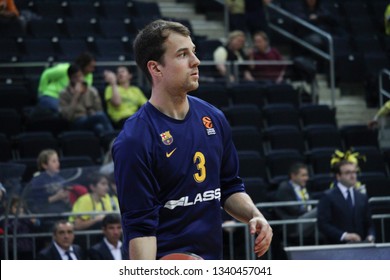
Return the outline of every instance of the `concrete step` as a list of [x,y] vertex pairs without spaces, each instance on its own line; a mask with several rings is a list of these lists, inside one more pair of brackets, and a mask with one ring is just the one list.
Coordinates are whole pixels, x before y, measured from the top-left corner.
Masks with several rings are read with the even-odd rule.
[[196,14],[194,5],[193,4],[185,3],[172,3],[168,2],[170,3],[161,3],[159,4],[161,12],[163,16],[169,18],[182,19],[193,20],[204,21],[206,20],[205,16],[206,15]]

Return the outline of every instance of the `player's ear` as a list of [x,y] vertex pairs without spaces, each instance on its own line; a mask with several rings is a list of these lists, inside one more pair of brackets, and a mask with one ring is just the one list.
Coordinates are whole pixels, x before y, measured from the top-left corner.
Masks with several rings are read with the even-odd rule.
[[147,62],[147,66],[149,71],[152,77],[153,76],[161,76],[162,74],[160,70],[160,65],[157,61],[151,60]]

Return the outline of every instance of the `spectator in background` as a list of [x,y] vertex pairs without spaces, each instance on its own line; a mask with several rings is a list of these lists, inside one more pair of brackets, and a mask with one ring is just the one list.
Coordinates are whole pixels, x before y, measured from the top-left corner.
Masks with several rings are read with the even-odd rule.
[[334,170],[337,181],[335,187],[327,191],[321,198],[318,205],[318,224],[320,231],[325,237],[330,244],[344,243],[369,242],[374,242],[375,238],[375,232],[373,223],[371,219],[371,213],[366,195],[361,193],[354,188],[357,181],[357,169],[355,164],[346,160],[343,160],[334,165]]
[[[243,31],[236,30],[229,33],[226,46],[220,46],[215,50],[213,55],[217,70],[222,77],[228,77],[230,82],[237,82],[234,75],[234,70],[233,66],[226,65],[226,63],[230,63],[236,61],[242,62],[248,60],[248,58],[244,51],[244,48],[246,39],[245,35]],[[251,73],[248,65],[244,65],[239,67],[239,73],[242,79],[246,81],[255,81]]]
[[121,235],[122,237],[122,229],[120,215],[118,214],[107,214],[104,218],[102,224],[102,229],[104,237],[100,242],[92,246],[89,251],[89,258],[92,260],[125,260],[124,254],[122,248]]
[[[85,212],[96,212],[115,211],[119,211],[119,206],[117,196],[109,196],[109,181],[106,175],[95,173],[91,173],[90,176],[89,193],[83,195],[77,199],[73,206],[72,211],[74,214]],[[69,217],[69,221],[74,223],[76,230],[95,229],[101,228],[103,217],[104,219],[104,214],[90,215],[81,215],[73,216]]]
[[[10,214],[16,216],[9,219],[8,226],[8,234],[27,234],[34,233],[40,225],[40,221],[35,218],[26,218],[20,217],[28,213],[26,206],[23,200],[18,196],[13,196],[10,201]],[[16,242],[17,244],[17,260],[33,260],[33,247],[34,249],[33,240],[31,237],[18,237]],[[13,256],[9,259],[14,259],[13,252],[13,238],[10,238],[9,246],[10,256]]]
[[69,193],[68,189],[64,187],[65,179],[60,174],[60,164],[57,152],[51,149],[46,149],[41,151],[37,158],[37,163],[39,174],[32,179],[29,186],[28,195],[30,209],[35,213],[58,213],[70,211]]
[[384,23],[385,31],[386,35],[390,35],[390,4],[388,4],[385,10],[384,17]]
[[[259,31],[254,34],[253,38],[254,46],[249,56],[250,59],[256,61],[279,61],[284,60],[278,50],[270,46],[269,38],[266,33],[262,31]],[[285,65],[254,65],[252,69],[252,73],[255,78],[260,80],[273,81],[271,82],[281,83],[283,80],[285,72]]]
[[246,22],[245,7],[245,0],[227,0],[226,3],[228,7],[229,13],[229,30],[231,31],[236,30],[240,30],[244,32],[248,31],[247,30]]
[[[320,0],[303,0],[301,7],[297,11],[297,15],[308,22],[325,31],[335,35],[340,34],[341,30],[339,28],[336,18],[322,5]],[[310,30],[305,28],[300,28],[299,32],[302,37],[307,41],[312,44],[318,47],[324,48],[326,41],[319,35],[314,33]]]
[[[357,152],[355,152],[348,150],[345,152],[343,152],[339,150],[335,150],[335,151],[332,155],[330,165],[333,170],[341,161],[347,161],[355,165],[357,171],[360,171],[359,163],[359,159],[365,161],[366,159],[364,155],[361,155]],[[354,186],[356,190],[363,194],[366,194],[366,186],[359,181],[357,179]],[[336,184],[337,186],[337,181],[333,182],[332,181],[330,188],[333,188]]]
[[37,259],[40,260],[80,260],[85,259],[84,252],[80,246],[73,244],[75,236],[74,235],[74,226],[69,222],[65,220],[59,220],[54,224],[53,231],[53,240],[51,244],[46,248],[39,252]]
[[91,130],[95,132],[97,136],[99,136],[106,132],[110,132],[114,130],[110,121],[103,110],[100,97],[96,89],[88,84],[84,79],[84,76],[82,71],[78,64],[71,64],[67,71],[70,83],[60,94],[60,114],[71,123],[71,128],[81,130]]
[[[368,126],[368,127],[372,129],[377,127],[378,126],[378,122],[380,118],[384,117],[390,114],[390,100],[389,100],[379,109],[371,121],[369,121]],[[389,8],[389,12],[390,14],[390,10]]]
[[262,31],[268,32],[268,27],[266,17],[266,11],[265,13],[266,6],[273,0],[245,0],[245,7],[246,23],[247,29],[253,37],[253,34],[259,30],[264,30]]
[[[300,163],[295,163],[291,165],[288,173],[289,175],[289,180],[280,183],[280,184],[275,195],[275,201],[296,201],[305,202],[311,199],[305,185],[309,179],[309,174],[307,165]],[[315,218],[317,214],[315,209],[309,204],[301,204],[303,205],[284,206],[275,208],[276,214],[280,220],[296,219],[302,219]],[[314,223],[302,223],[302,232],[304,237],[309,237],[313,235],[314,231]],[[293,237],[299,237],[299,225],[293,225],[288,232],[288,236]]]
[[120,129],[127,118],[133,115],[141,106],[147,102],[147,99],[139,87],[133,86],[130,84],[133,76],[127,67],[123,66],[118,66],[116,73],[108,70],[104,71],[104,78],[108,85],[105,90],[105,100],[107,104],[107,112],[114,125],[115,128]]
[[[70,66],[70,63],[61,63],[52,67],[45,69],[41,75],[38,87],[38,93],[39,97],[38,108],[40,110],[48,110],[55,113],[58,113],[60,92],[64,90],[69,83],[69,78],[67,72]],[[93,72],[95,68],[95,59],[89,52],[84,52],[77,57],[73,63],[76,65],[78,65],[84,77],[84,81],[90,86],[92,85],[93,81]]]

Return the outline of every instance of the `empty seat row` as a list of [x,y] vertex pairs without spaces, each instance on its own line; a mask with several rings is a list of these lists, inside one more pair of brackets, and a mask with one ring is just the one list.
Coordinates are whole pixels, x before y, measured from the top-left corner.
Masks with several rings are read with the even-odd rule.
[[293,126],[274,126],[264,129],[262,133],[254,126],[232,126],[232,135],[235,145],[238,150],[254,150],[262,154],[264,154],[274,150],[291,149],[295,150],[302,154],[313,149],[321,149],[325,148],[332,149],[346,150],[359,147],[370,147],[379,148],[378,135],[376,130],[372,130],[363,125],[350,125],[344,126],[339,129],[330,125],[312,125],[307,127],[302,131]]
[[54,149],[62,156],[89,156],[96,164],[100,164],[102,161],[104,153],[108,151],[110,143],[117,135],[118,131],[107,133],[98,138],[93,132],[87,131],[67,131],[61,133],[57,138],[50,132],[28,132],[19,134],[10,140],[2,134],[0,134],[0,142],[2,145],[2,150],[0,154],[0,161],[6,161],[14,159],[31,158],[37,158],[38,154],[45,149]]

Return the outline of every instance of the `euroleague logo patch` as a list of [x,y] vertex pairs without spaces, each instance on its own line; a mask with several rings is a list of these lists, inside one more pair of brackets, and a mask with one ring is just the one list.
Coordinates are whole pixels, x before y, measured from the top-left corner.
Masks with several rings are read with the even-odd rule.
[[205,115],[202,119],[202,121],[206,129],[207,135],[214,135],[216,134],[213,123],[210,117],[206,116]]

